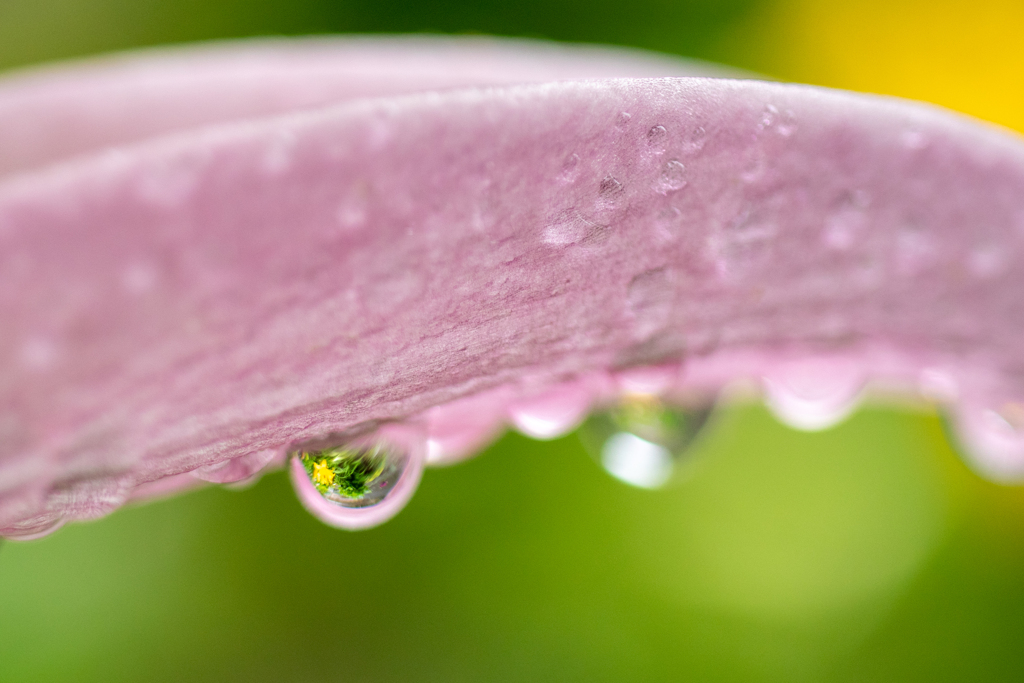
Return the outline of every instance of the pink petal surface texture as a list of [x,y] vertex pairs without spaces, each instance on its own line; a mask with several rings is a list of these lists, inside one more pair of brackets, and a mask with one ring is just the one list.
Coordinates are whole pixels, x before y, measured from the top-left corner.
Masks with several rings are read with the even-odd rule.
[[[629,54],[488,43],[321,41],[206,48],[17,76],[0,88],[0,130],[35,130],[36,143],[12,133],[0,193],[0,536],[28,539],[69,520],[101,517],[130,499],[200,483],[242,480],[277,462],[294,444],[373,425],[421,433],[415,460],[442,463],[465,457],[512,421],[545,438],[571,428],[589,408],[637,386],[712,395],[738,377],[764,378],[769,403],[782,418],[802,428],[823,428],[850,410],[865,386],[919,393],[950,403],[978,466],[997,478],[1024,474],[1022,342],[1024,271],[1015,267],[1024,237],[1024,143],[1015,135],[932,107],[891,99],[749,80],[665,76],[670,63]],[[361,60],[371,77],[352,77],[343,65]],[[406,74],[416,63],[435,64],[432,77]],[[491,49],[491,61],[465,59]]]

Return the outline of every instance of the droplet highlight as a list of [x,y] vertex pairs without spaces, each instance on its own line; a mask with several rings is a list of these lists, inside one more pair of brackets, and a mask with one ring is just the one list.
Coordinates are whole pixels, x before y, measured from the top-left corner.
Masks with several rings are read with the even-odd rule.
[[582,426],[579,435],[585,447],[609,474],[620,481],[640,488],[657,489],[668,483],[676,473],[698,435],[708,420],[713,408],[709,403],[697,406],[669,406],[656,396],[634,394],[625,396],[615,405],[591,415]]
[[804,431],[820,431],[834,426],[847,418],[860,402],[865,379],[861,369],[852,363],[827,359],[805,361],[782,366],[764,377],[765,403],[778,420],[792,428]]
[[353,438],[338,435],[301,444],[290,451],[290,471],[293,483],[301,501],[308,510],[328,525],[351,530],[361,529],[379,525],[396,515],[410,499],[421,477],[425,453],[424,438],[417,430],[389,424],[370,435]]

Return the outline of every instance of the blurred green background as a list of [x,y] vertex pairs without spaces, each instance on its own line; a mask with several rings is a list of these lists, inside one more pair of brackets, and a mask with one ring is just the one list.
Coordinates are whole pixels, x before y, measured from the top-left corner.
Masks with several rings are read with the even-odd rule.
[[[456,467],[429,471],[410,507],[383,528],[354,534],[328,529],[302,511],[280,472],[241,492],[213,488],[117,513],[101,522],[71,526],[42,541],[0,547],[0,681],[271,680],[332,681],[1003,681],[1024,679],[1024,491],[985,483],[967,470],[950,449],[937,414],[866,408],[834,430],[810,435],[789,431],[756,405],[724,409],[700,447],[689,478],[656,493],[629,488],[602,473],[572,437],[543,444],[510,435],[476,459]],[[0,0],[0,68],[129,47],[234,36],[336,32],[473,32],[623,44],[719,61],[781,78],[928,100],[1024,130],[1024,2],[757,0],[614,0],[500,2],[380,0]]]

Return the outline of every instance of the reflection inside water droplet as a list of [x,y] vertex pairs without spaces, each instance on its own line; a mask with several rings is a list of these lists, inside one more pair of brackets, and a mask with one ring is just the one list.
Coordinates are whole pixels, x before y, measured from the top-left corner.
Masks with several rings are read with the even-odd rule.
[[712,407],[709,403],[696,407],[668,406],[655,396],[633,393],[623,398],[618,404],[590,416],[579,431],[582,443],[609,474],[623,482],[642,488],[654,489],[666,485],[711,414]]
[[372,443],[368,445],[340,445],[320,450],[300,451],[295,455],[301,462],[311,482],[324,498],[338,505],[357,508],[375,505],[384,499],[397,483],[405,467],[405,456],[388,445],[380,443]]
[[371,434],[356,438],[340,436],[300,444],[291,451],[291,476],[300,499],[307,509],[327,524],[345,529],[360,529],[378,525],[396,515],[411,497],[421,476],[425,452],[425,439],[418,431],[398,425],[388,425]]

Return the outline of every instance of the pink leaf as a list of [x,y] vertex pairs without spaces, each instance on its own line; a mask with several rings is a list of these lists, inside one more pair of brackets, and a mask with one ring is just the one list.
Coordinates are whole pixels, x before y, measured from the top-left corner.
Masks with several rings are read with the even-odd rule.
[[[16,78],[0,93],[0,130],[68,130],[65,138],[12,148],[0,197],[0,535],[26,538],[65,520],[99,517],[135,496],[194,483],[193,471],[216,481],[251,475],[269,450],[279,454],[303,441],[401,420],[421,425],[435,461],[460,456],[535,401],[560,408],[567,426],[582,408],[650,375],[692,390],[713,392],[737,377],[767,376],[773,405],[806,412],[806,426],[822,426],[859,392],[863,379],[908,391],[942,389],[942,398],[957,401],[981,464],[998,477],[1024,472],[1015,403],[1024,397],[1021,354],[1023,271],[1014,267],[1024,236],[1024,147],[1018,137],[929,106],[802,86],[703,78],[597,80],[439,90],[435,88],[672,68],[633,56],[576,56],[538,47],[494,48],[488,63],[484,45],[359,43],[222,49]],[[354,54],[382,75],[361,81],[339,67]],[[432,76],[411,83],[403,69],[419,63],[436,63]],[[441,407],[449,403],[465,413],[466,432]]]

